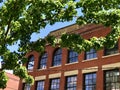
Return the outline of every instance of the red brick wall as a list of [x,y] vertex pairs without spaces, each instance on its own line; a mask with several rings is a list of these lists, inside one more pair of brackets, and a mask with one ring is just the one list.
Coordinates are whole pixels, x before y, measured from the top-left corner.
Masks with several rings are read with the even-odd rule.
[[[3,90],[20,90],[18,89],[19,85],[19,81],[20,79],[16,76],[12,75],[14,74],[7,73],[7,75],[9,79],[7,83],[7,87]],[[2,90],[1,88],[0,90]]]
[[[42,70],[38,70],[39,60],[40,53],[39,55],[39,53],[34,51],[29,53],[27,56],[31,55],[31,54],[35,56],[35,63],[33,72],[28,72],[34,77],[39,76],[46,75],[45,83],[46,87],[45,85],[45,90],[49,90],[49,87],[50,83],[49,85],[50,80],[49,78],[49,74],[57,73],[61,73],[61,75],[60,80],[61,78],[60,86],[60,90],[64,90],[65,86],[65,78],[64,73],[67,69],[69,71],[74,70],[78,70],[77,81],[78,79],[77,84],[77,90],[82,90],[83,86],[83,77],[82,70],[85,68],[93,67],[98,66],[98,71],[96,72],[97,76],[97,90],[103,90],[103,74],[102,65],[111,64],[111,63],[120,62],[120,55],[111,56],[109,57],[104,57],[103,59],[104,51],[105,50],[101,50],[97,51],[97,58],[94,60],[92,60],[84,61],[84,52],[80,53],[78,59],[78,63],[71,64],[67,65],[66,63],[67,63],[68,50],[65,48],[62,49],[62,65],[58,67],[55,67],[51,68],[52,62],[53,54],[55,50],[56,49],[50,46],[46,46],[46,51],[48,54],[48,56],[47,69]],[[77,33],[81,34],[84,38],[88,39],[94,36],[100,37],[101,36],[105,36],[110,32],[110,28],[103,27],[102,25],[97,26],[95,25],[90,25],[88,26],[83,28],[79,30],[75,31],[75,33]],[[22,90],[22,83],[20,83],[19,90]],[[35,90],[35,85],[31,87],[31,90]],[[118,43],[120,47],[120,40]],[[120,52],[120,48],[119,46],[119,50]]]

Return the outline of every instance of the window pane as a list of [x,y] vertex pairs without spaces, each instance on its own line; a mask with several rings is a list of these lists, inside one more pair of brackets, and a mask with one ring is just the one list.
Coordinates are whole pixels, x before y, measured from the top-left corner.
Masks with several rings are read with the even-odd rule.
[[66,90],[76,90],[77,80],[77,76],[70,76],[66,78]]
[[38,81],[37,84],[37,90],[44,90],[44,81]]
[[62,53],[62,49],[58,49],[54,54],[53,65],[54,66],[56,66],[61,65]]
[[51,79],[50,88],[50,90],[59,90],[60,86],[60,79],[58,78],[56,79]]
[[42,69],[46,68],[48,55],[47,53],[44,53],[41,58],[40,63],[40,64],[39,68]]
[[84,90],[96,90],[96,73],[88,73],[90,74],[85,74],[84,77]]
[[27,69],[29,70],[33,70],[34,64],[34,56],[33,55],[28,58],[28,62]]
[[24,90],[30,90],[30,84],[24,84]]
[[119,73],[120,75],[119,70],[112,70],[110,71],[105,71],[105,85],[104,83],[105,87],[105,90],[120,90],[120,79],[119,81],[120,77]]
[[71,63],[79,61],[78,60],[78,53],[73,51],[74,50],[69,50],[68,59],[68,63]]
[[90,49],[90,51],[85,52],[85,57],[86,61],[88,59],[96,58],[97,56],[96,51],[94,49]]
[[109,55],[113,54],[118,53],[118,43],[111,49],[109,49],[105,48],[104,53],[104,55]]

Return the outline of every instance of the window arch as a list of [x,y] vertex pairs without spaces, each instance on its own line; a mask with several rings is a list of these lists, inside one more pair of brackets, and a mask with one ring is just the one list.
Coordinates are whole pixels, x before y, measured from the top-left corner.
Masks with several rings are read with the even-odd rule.
[[53,63],[52,61],[52,66],[56,66],[61,65],[62,53],[62,48],[61,50],[60,48],[56,50],[54,54]]
[[45,69],[47,65],[47,61],[48,55],[46,52],[41,56],[39,64],[39,69]]
[[30,56],[29,56],[28,60],[27,69],[29,70],[33,70],[34,66],[34,56],[32,55]]
[[78,60],[78,53],[72,50],[69,50],[68,55],[68,63],[71,63],[79,61]]

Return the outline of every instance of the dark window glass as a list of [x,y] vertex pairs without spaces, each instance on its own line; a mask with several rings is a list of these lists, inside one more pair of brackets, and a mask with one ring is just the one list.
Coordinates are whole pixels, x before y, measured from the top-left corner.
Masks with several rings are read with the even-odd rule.
[[105,71],[104,78],[105,76],[105,85],[104,83],[105,87],[105,90],[120,90],[120,75],[119,70],[112,70],[110,71]]
[[23,86],[23,90],[30,90],[30,84],[28,84],[24,83]]
[[56,66],[61,65],[62,53],[62,49],[57,49],[54,54],[53,62],[53,66]]
[[37,90],[44,90],[44,81],[37,81]]
[[33,70],[34,64],[34,56],[32,55],[28,58],[28,62],[27,69],[29,70]]
[[50,90],[59,90],[60,88],[60,79],[58,78],[56,79],[51,79],[50,88]]
[[73,51],[74,50],[69,50],[68,59],[68,63],[71,63],[79,61],[78,60],[78,53]]
[[109,55],[113,54],[118,53],[118,42],[114,47],[114,48],[109,49],[105,48],[104,53],[104,55]]
[[88,59],[96,58],[97,57],[96,50],[94,49],[90,49],[90,51],[85,52],[85,57],[86,61]]
[[69,76],[67,77],[66,78],[66,90],[78,90],[76,89],[77,85],[77,76]]
[[40,63],[39,69],[40,68],[41,69],[45,69],[47,64],[47,60],[48,56],[47,53],[44,53],[41,58]]
[[84,77],[84,90],[96,90],[96,73],[88,73],[90,74],[85,74]]

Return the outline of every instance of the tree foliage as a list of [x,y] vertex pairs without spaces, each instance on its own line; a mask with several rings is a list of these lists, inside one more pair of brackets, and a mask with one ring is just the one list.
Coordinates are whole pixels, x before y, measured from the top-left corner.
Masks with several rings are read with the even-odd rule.
[[[120,5],[119,6],[120,0],[4,0],[0,0],[1,4],[0,9],[0,56],[2,57],[3,61],[2,70],[1,68],[0,76],[3,75],[3,78],[0,77],[0,84],[0,88],[5,88],[7,80],[7,79],[3,71],[6,69],[13,70],[15,75],[19,76],[21,79],[25,79],[26,82],[30,84],[33,83],[33,78],[27,73],[27,69],[19,63],[20,60],[23,64],[27,61],[26,57],[24,57],[26,53],[32,50],[36,50],[36,51],[40,52],[44,51],[44,47],[46,43],[48,43],[54,46],[58,44],[62,47],[66,47],[70,49],[72,49],[78,52],[89,50],[92,46],[93,47],[97,50],[98,50],[104,47],[104,46],[110,48],[114,46],[114,45],[117,41],[120,35]],[[72,18],[76,18],[76,23],[81,25],[91,23],[100,24],[111,27],[112,30],[110,34],[109,34],[105,37],[99,37],[101,38],[94,37],[89,40],[86,40],[79,35],[73,34],[64,34],[58,39],[52,36],[49,36],[44,39],[40,39],[35,42],[30,42],[31,37],[32,33],[39,33],[39,30],[46,27],[47,24],[52,25],[58,22],[70,21],[74,19]],[[13,52],[11,52],[7,47],[15,44],[19,41],[19,46],[17,51]],[[80,9],[82,14],[83,15],[79,15]]]

